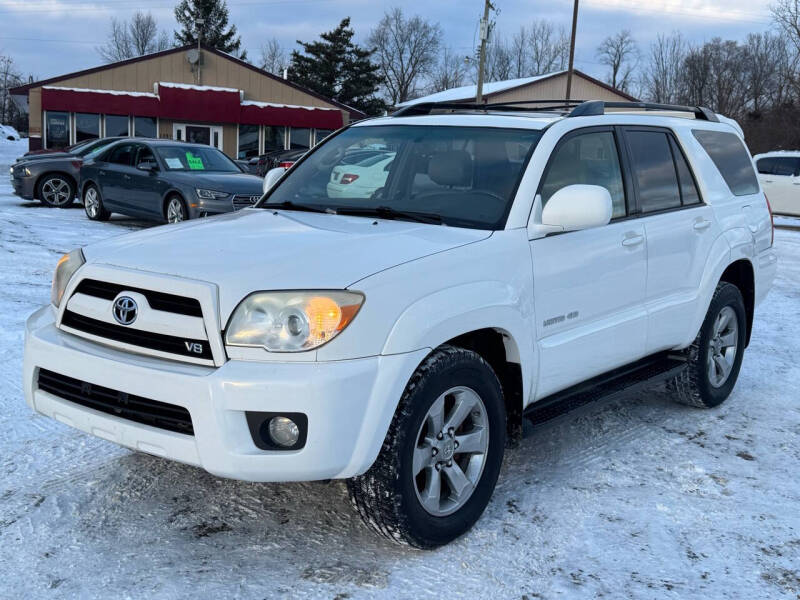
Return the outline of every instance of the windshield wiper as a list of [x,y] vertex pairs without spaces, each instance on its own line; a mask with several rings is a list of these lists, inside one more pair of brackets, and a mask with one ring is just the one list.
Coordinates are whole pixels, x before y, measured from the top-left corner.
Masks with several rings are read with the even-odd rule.
[[330,211],[325,209],[305,204],[298,204],[288,200],[278,203],[266,203],[262,205],[263,208],[272,209],[278,208],[283,209],[308,212],[321,213],[326,213]]
[[421,223],[434,224],[442,224],[442,217],[436,214],[408,211],[402,211],[386,206],[379,206],[377,207],[336,207],[336,214],[342,215],[365,216],[373,216],[384,219],[399,220],[408,220]]

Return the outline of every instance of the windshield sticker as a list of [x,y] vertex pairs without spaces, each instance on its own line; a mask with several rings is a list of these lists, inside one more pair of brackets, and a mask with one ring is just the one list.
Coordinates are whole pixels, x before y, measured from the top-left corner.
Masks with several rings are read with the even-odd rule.
[[179,169],[183,168],[183,165],[180,159],[181,158],[166,158],[165,160],[167,164],[167,166],[171,169]]
[[186,158],[189,169],[194,170],[204,170],[204,166],[202,158],[194,155],[190,151],[185,153]]

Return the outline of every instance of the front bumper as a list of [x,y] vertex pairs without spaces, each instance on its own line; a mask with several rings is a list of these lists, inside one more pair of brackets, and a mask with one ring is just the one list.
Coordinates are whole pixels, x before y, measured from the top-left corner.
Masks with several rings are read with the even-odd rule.
[[19,177],[15,176],[11,178],[11,182],[15,195],[16,195],[25,199],[33,199],[35,190],[35,182],[33,177]]
[[[429,351],[424,349],[411,353],[329,362],[253,362],[230,360],[218,368],[192,365],[123,352],[73,336],[56,328],[53,309],[48,306],[32,314],[26,324],[24,368],[24,388],[27,403],[37,412],[94,435],[137,450],[202,467],[215,475],[251,481],[295,481],[350,477],[365,472],[377,456],[398,401],[410,376]],[[194,437],[112,416],[68,401],[37,388],[38,370],[42,368],[108,388],[187,408],[193,421]],[[261,450],[253,443],[244,411],[304,413],[308,418],[308,437],[304,447],[296,451]]]

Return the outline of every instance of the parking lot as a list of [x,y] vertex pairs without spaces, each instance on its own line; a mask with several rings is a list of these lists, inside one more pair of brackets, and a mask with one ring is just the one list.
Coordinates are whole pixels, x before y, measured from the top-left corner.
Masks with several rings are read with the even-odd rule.
[[[54,210],[13,196],[6,174],[0,180],[0,474],[0,561],[7,576],[0,578],[0,598],[109,597],[187,597],[187,591],[200,598],[364,598],[422,598],[434,596],[501,598],[611,597],[797,598],[800,594],[800,486],[800,404],[798,398],[800,335],[800,220],[779,218],[775,242],[781,261],[777,281],[756,315],[753,336],[735,392],[722,407],[704,412],[677,405],[658,387],[622,401],[595,405],[527,430],[521,446],[508,452],[493,501],[474,529],[455,543],[433,552],[412,551],[384,542],[367,530],[349,504],[343,483],[254,484],[218,479],[199,469],[132,452],[32,413],[23,400],[21,382],[23,323],[28,315],[49,300],[51,273],[59,256],[70,249],[149,225],[115,215],[109,223],[89,222],[80,206]],[[5,174],[23,144],[0,145],[0,169]]]

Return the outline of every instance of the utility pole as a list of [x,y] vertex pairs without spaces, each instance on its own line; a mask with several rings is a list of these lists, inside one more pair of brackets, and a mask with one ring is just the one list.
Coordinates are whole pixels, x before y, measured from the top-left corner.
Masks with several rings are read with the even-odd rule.
[[489,11],[493,6],[489,0],[485,0],[484,12],[483,17],[480,23],[480,37],[481,43],[479,55],[479,68],[476,95],[476,103],[482,103],[484,72],[485,68],[486,48],[489,35]]
[[198,52],[198,60],[196,69],[197,77],[197,84],[200,85],[201,83],[201,49],[202,27],[206,21],[203,19],[196,19],[195,24],[197,28]]
[[574,59],[577,25],[579,0],[574,0],[574,6],[571,37],[570,44],[569,63],[568,67],[566,91],[566,100],[571,100],[571,92],[574,64]]

